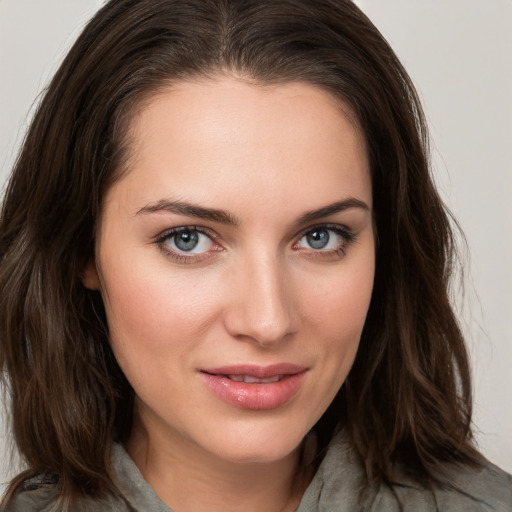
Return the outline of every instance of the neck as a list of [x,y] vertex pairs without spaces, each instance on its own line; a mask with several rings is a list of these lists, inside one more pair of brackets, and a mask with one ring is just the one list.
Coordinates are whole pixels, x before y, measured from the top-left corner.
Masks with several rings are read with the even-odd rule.
[[135,427],[126,445],[126,449],[144,477],[153,488],[163,502],[177,512],[233,512],[243,510],[247,512],[291,512],[295,510],[312,476],[299,468],[302,447],[299,447],[283,459],[266,463],[238,463],[224,460],[204,451],[201,447],[176,435],[174,439],[172,433],[167,432],[164,437],[155,432],[150,433],[138,423]]

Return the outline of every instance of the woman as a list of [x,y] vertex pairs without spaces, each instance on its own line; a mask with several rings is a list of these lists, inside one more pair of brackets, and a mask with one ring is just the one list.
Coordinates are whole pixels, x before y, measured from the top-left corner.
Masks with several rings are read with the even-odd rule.
[[347,1],[116,0],[108,4],[91,20],[58,71],[36,115],[15,168],[4,201],[0,231],[1,271],[0,361],[8,376],[15,441],[29,468],[12,481],[2,505],[7,510],[270,510],[510,510],[511,478],[484,460],[471,443],[471,391],[466,349],[446,294],[454,251],[449,220],[429,176],[424,118],[412,84],[386,42],[358,9]]

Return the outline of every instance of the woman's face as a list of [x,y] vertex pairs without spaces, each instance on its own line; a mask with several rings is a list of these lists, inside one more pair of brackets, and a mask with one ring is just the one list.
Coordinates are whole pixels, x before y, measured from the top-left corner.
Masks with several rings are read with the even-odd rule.
[[355,357],[371,295],[374,275],[374,243],[371,182],[363,138],[332,97],[318,88],[300,82],[260,87],[227,76],[213,80],[181,82],[155,96],[132,123],[130,170],[106,193],[97,244],[96,262],[85,272],[84,285],[102,291],[114,354],[136,394],[136,422],[155,443],[169,443],[179,449],[190,447],[221,459],[238,462],[271,462],[291,454],[326,409],[347,376]]

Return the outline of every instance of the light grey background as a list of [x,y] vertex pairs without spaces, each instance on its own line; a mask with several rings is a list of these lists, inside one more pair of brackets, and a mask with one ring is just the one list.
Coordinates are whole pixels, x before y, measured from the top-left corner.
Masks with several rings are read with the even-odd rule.
[[[358,4],[386,36],[410,73],[420,92],[432,131],[433,164],[438,184],[447,203],[462,225],[469,243],[471,255],[465,266],[466,295],[458,294],[456,301],[468,339],[474,371],[476,437],[481,449],[488,458],[512,473],[512,165],[512,0],[358,0]],[[0,188],[4,185],[39,94],[85,22],[101,4],[101,0],[0,0]],[[3,454],[6,438],[3,433],[0,438],[0,483],[5,482],[14,467]]]

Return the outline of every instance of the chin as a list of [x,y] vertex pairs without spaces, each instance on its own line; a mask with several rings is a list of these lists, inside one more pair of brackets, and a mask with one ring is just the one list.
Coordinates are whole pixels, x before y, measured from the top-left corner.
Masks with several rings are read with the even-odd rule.
[[277,462],[290,456],[299,449],[304,438],[309,429],[299,430],[276,425],[277,428],[259,428],[255,425],[239,428],[233,427],[215,441],[211,438],[215,446],[210,445],[209,451],[216,453],[219,458],[237,464],[261,464]]
[[299,449],[302,439],[301,442],[285,448],[282,444],[279,446],[267,446],[263,448],[261,445],[255,446],[239,446],[228,448],[221,454],[221,457],[228,462],[235,464],[271,464],[285,459],[295,453],[296,450]]

